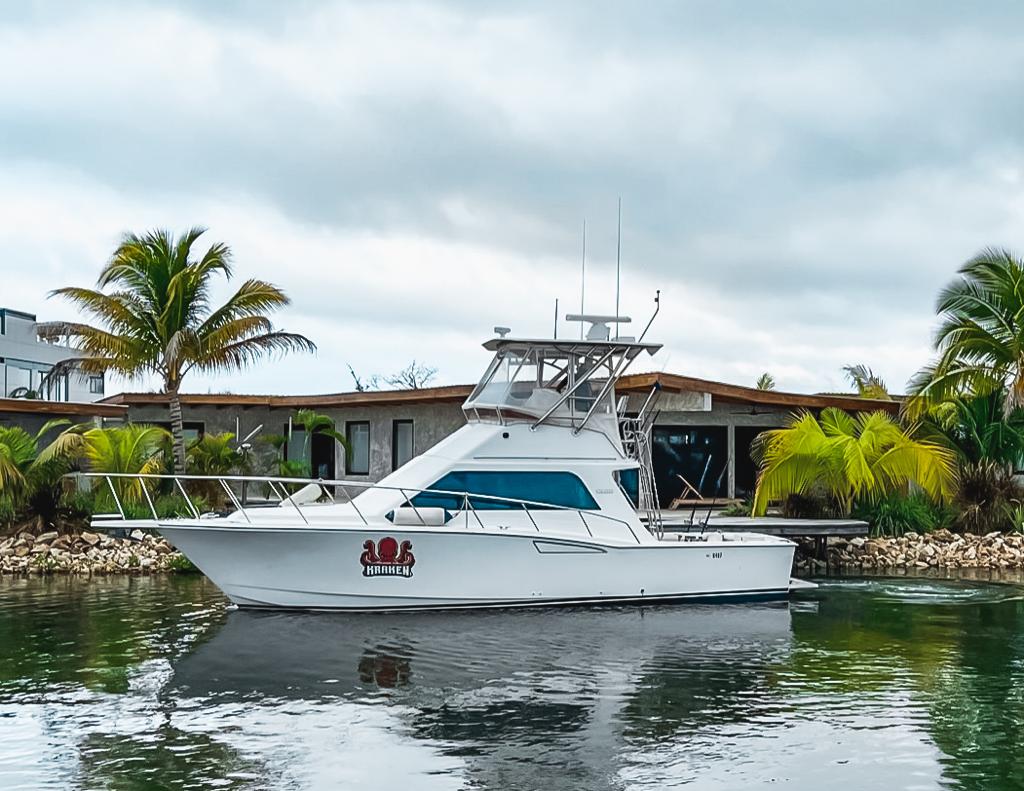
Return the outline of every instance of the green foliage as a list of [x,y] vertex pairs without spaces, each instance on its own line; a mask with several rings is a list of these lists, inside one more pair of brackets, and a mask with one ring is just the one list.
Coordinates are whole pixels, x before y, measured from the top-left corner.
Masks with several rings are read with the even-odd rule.
[[871,368],[862,364],[844,366],[843,370],[851,384],[856,388],[859,397],[883,400],[892,400],[884,381],[873,372]]
[[241,461],[241,456],[233,445],[234,435],[231,431],[218,434],[208,433],[193,441],[189,446],[187,452],[188,466],[190,473],[201,475],[226,475],[236,471]]
[[17,425],[0,427],[0,496],[6,504],[3,509],[14,515],[31,507],[37,513],[51,518],[59,496],[59,484],[61,476],[70,469],[73,455],[63,447],[59,437],[41,453],[40,446],[45,436],[56,428],[68,425],[68,420],[50,420],[33,436]]
[[941,290],[936,309],[941,319],[935,338],[936,360],[921,370],[911,381],[910,390],[916,397],[911,406],[916,415],[929,406],[960,396],[984,395],[998,390],[1006,395],[1004,406],[1008,413],[1024,405],[1024,261],[1004,249],[985,249],[959,269],[960,276]]
[[1008,504],[1005,510],[1010,530],[1020,533],[1024,531],[1024,502],[1015,499]]
[[[114,428],[95,428],[81,431],[81,452],[92,472],[152,475],[162,473],[162,445],[168,433],[161,428],[139,424],[128,424]],[[140,505],[146,502],[143,486],[147,487],[153,497],[154,486],[137,478],[124,479],[110,478],[122,505]],[[110,510],[115,508],[110,492],[101,488],[102,498],[109,502]]]
[[0,495],[0,527],[8,525],[17,518],[18,511],[11,497],[6,495]]
[[951,526],[956,514],[950,507],[937,504],[923,494],[914,492],[910,494],[892,493],[876,500],[859,503],[854,507],[852,515],[869,523],[873,536],[900,536],[909,531],[921,534]]
[[752,500],[747,499],[740,503],[732,504],[721,510],[722,516],[743,517],[747,517],[751,516],[752,510]]
[[1002,391],[995,391],[981,396],[955,396],[931,409],[924,424],[957,450],[963,463],[976,464],[985,461],[1017,466],[1024,460],[1024,410],[1017,408],[1008,411],[1005,406],[1006,397]]
[[914,438],[915,429],[904,430],[890,415],[880,412],[851,415],[834,408],[825,408],[819,418],[808,412],[795,415],[788,427],[761,433],[754,448],[761,467],[753,508],[753,515],[764,515],[769,502],[784,500],[792,495],[805,495],[821,492],[838,504],[841,513],[847,514],[856,500],[873,500],[914,483],[935,500],[947,500],[953,495],[955,480],[955,456],[951,450],[935,442]]
[[770,373],[766,372],[760,375],[756,383],[756,389],[766,391],[772,391],[776,389],[776,383],[773,376]]
[[955,525],[956,529],[968,532],[981,534],[997,530],[1003,530],[1010,526],[1009,511],[1014,508],[1014,503],[1024,499],[1024,494],[1015,480],[1012,467],[991,460],[961,465],[958,490],[955,503],[958,513]]
[[75,367],[89,373],[113,371],[129,379],[158,376],[170,398],[176,472],[184,473],[185,457],[178,392],[185,374],[193,370],[208,374],[245,368],[267,354],[315,350],[315,345],[302,335],[276,330],[267,315],[290,303],[286,295],[276,285],[249,278],[221,307],[211,308],[210,295],[216,276],[232,277],[231,252],[226,244],[214,243],[202,254],[194,255],[193,247],[206,229],[193,228],[177,238],[167,230],[155,230],[142,235],[126,234],[99,276],[96,289],[68,287],[51,292],[68,300],[96,324],[57,321],[39,326],[43,335],[68,336],[81,354],[54,367],[53,376]]
[[199,573],[199,569],[183,554],[177,553],[170,556],[167,561],[167,568],[178,573]]

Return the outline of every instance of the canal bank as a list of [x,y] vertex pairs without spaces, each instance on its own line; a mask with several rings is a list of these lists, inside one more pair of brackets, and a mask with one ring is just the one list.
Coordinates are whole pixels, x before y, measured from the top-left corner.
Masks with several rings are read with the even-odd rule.
[[77,533],[60,533],[53,531],[36,534],[26,531],[0,539],[0,575],[63,574],[79,575],[146,574],[195,570],[192,564],[161,537],[136,530],[126,537],[117,537],[85,531]]
[[944,528],[927,534],[909,532],[897,537],[870,537],[836,538],[829,540],[823,559],[813,541],[806,539],[799,540],[794,570],[803,574],[833,570],[853,572],[878,570],[975,569],[1004,570],[1024,570],[1024,533],[994,531],[986,534],[954,533]]

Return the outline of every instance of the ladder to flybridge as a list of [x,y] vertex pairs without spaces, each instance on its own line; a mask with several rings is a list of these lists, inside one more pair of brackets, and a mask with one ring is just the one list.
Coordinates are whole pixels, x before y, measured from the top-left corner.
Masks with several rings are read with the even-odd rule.
[[652,408],[657,396],[659,389],[656,385],[651,391],[643,406],[635,417],[620,417],[620,428],[624,451],[627,457],[637,462],[639,466],[638,497],[638,512],[650,531],[660,539],[664,533],[656,482],[654,475],[651,439],[651,433],[656,413]]

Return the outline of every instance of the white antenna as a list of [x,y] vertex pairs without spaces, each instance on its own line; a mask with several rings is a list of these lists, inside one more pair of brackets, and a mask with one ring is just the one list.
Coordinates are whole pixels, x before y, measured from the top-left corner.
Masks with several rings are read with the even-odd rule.
[[559,300],[560,299],[556,298],[554,308],[554,332],[553,336],[557,340],[558,324]]
[[[617,243],[616,268],[616,285],[615,308],[615,315],[618,316],[620,308],[620,280],[621,258],[621,218],[622,200],[620,195],[618,201]],[[619,336],[619,321],[615,322],[615,335]]]
[[[581,274],[581,286],[580,309],[580,315],[585,314],[585,274],[586,252],[586,221],[585,217],[583,221],[582,238],[582,251]],[[580,331],[580,339],[584,338],[584,328],[581,322]]]

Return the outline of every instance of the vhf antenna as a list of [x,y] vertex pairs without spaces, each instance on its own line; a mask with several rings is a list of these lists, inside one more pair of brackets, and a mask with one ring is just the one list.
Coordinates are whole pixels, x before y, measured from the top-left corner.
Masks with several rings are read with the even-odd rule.
[[[582,229],[582,251],[581,270],[580,315],[585,315],[585,275],[586,253],[586,220],[584,217]],[[584,323],[580,322],[580,339],[584,339]]]
[[[619,314],[620,306],[620,292],[621,252],[621,230],[622,200],[620,195],[618,201],[617,241],[616,268],[616,285],[615,308],[615,314],[617,320]],[[615,332],[617,338],[620,332],[619,327],[619,322],[616,320],[615,327]]]

